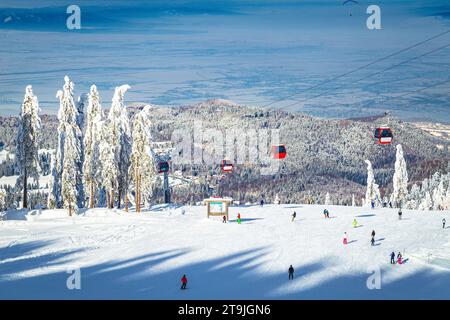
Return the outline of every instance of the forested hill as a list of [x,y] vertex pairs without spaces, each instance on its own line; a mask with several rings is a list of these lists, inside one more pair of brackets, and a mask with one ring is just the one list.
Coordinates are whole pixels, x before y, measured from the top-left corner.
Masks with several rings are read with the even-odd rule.
[[[370,159],[374,167],[376,181],[381,187],[382,194],[391,187],[395,158],[395,145],[399,143],[403,146],[410,182],[420,181],[437,171],[448,172],[449,142],[426,132],[409,123],[390,117],[389,124],[394,133],[394,143],[390,145],[377,145],[373,137],[374,128],[387,122],[385,117],[373,117],[369,122],[367,118],[340,120],[315,118],[304,114],[241,106],[225,100],[211,100],[196,105],[171,108],[152,107],[153,123],[153,136],[156,141],[170,140],[173,129],[192,126],[194,122],[202,120],[203,128],[234,129],[280,129],[281,142],[287,145],[288,155],[282,162],[281,171],[275,176],[260,176],[258,168],[250,166],[237,167],[234,173],[222,177],[220,167],[210,168],[177,166],[173,169],[181,169],[186,176],[206,176],[205,180],[211,185],[218,187],[220,193],[253,202],[261,196],[271,199],[278,192],[282,201],[296,202],[323,199],[326,192],[330,192],[334,203],[349,203],[353,193],[358,201],[363,197],[367,175],[364,159]],[[40,142],[42,148],[51,148],[56,146],[56,137],[57,119],[53,116],[42,116],[43,131]],[[0,118],[0,140],[7,145],[12,145],[17,125],[17,118]],[[130,118],[143,106],[135,104],[128,107]],[[174,195],[174,199],[185,200],[185,195]],[[213,148],[206,143],[206,149]],[[198,194],[199,198],[204,195]]]

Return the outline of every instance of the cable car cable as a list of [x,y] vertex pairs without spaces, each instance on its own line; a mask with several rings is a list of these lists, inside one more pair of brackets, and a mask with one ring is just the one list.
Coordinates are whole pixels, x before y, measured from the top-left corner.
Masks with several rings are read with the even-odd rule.
[[[449,79],[442,81],[425,87],[408,92],[395,96],[384,96],[384,99],[387,100],[393,100],[419,92],[424,91],[424,90],[439,86],[446,83],[450,83],[450,79]],[[374,102],[370,102],[362,106],[363,107],[369,106],[369,105],[373,103]]]
[[[376,59],[375,60],[357,68],[331,78],[320,83],[307,88],[299,92],[289,95],[261,106],[262,107],[267,107],[276,103],[281,102],[305,92],[306,92],[324,85],[366,68],[372,65],[390,58],[407,51],[414,48],[431,41],[446,34],[450,33],[450,29],[443,32],[412,45],[383,57]],[[283,108],[279,109],[283,111]]]
[[360,78],[352,82],[348,83],[345,84],[333,89],[324,92],[316,95],[312,97],[301,100],[287,105],[281,108],[281,110],[284,110],[295,105],[326,95],[336,90],[338,90],[350,84],[354,84],[366,79],[390,70],[409,62],[416,60],[428,55],[436,52],[443,49],[450,47],[450,44],[446,44],[445,46],[439,47],[423,54],[411,58],[403,61],[399,63],[388,67],[384,69]]

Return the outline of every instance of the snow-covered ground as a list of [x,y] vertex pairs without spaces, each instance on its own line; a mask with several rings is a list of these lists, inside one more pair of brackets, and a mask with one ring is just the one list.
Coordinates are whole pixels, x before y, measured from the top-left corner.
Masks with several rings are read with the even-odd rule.
[[[68,217],[65,209],[27,213],[23,211],[9,212],[7,221],[0,222],[0,299],[29,298],[87,299],[100,298],[179,299],[311,299],[450,299],[450,227],[442,228],[442,217],[450,223],[450,212],[404,211],[403,219],[399,221],[395,210],[330,206],[330,219],[325,219],[322,214],[324,206],[298,205],[279,205],[230,207],[230,222],[224,225],[219,218],[206,219],[206,207],[156,206],[140,215],[116,210],[95,209],[82,211],[78,216]],[[73,274],[66,271],[80,267],[81,289],[67,290],[66,281]],[[365,282],[379,268],[381,276],[381,288],[369,290]],[[390,265],[389,253],[401,251],[406,262],[402,265]],[[180,278],[185,273],[189,279],[188,290],[180,291]],[[288,281],[287,269],[291,263],[295,269],[295,280]],[[376,231],[376,246],[370,246],[370,233]],[[349,245],[343,246],[342,240],[345,231],[349,236]],[[234,219],[239,211],[242,216],[242,224],[237,224]],[[359,224],[356,229],[351,226],[355,216]],[[297,211],[297,219],[291,223],[292,212]]]

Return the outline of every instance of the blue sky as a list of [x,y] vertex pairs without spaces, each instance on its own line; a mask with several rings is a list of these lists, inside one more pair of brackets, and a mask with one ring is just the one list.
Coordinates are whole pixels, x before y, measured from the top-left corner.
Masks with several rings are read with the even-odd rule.
[[[68,74],[74,82],[77,96],[87,91],[94,82],[100,90],[105,108],[109,106],[115,86],[127,83],[132,87],[126,98],[128,102],[142,102],[170,106],[190,104],[213,98],[229,99],[242,104],[280,108],[289,106],[288,110],[306,112],[315,116],[341,118],[374,114],[388,110],[407,120],[423,119],[450,123],[450,83],[397,99],[393,97],[450,79],[450,48],[444,49],[365,80],[353,83],[357,79],[450,43],[450,34],[341,79],[307,92],[302,90],[444,31],[450,29],[450,3],[446,1],[361,1],[357,4],[344,6],[342,1],[100,1],[75,1],[81,8],[81,30],[71,31],[66,28],[66,1],[17,1],[1,0],[0,12],[0,115],[18,115],[25,85],[32,84],[44,113],[56,113],[58,106],[56,91],[62,86],[64,74]],[[382,30],[366,29],[366,7],[371,4],[380,5]],[[311,98],[327,91],[331,92],[316,99]]]

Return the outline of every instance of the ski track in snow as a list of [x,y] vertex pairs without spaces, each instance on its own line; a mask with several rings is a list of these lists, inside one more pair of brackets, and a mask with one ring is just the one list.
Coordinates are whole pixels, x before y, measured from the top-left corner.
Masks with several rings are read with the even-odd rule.
[[[205,207],[184,207],[185,214],[173,206],[156,206],[139,214],[117,210],[96,209],[86,210],[78,216],[67,217],[65,210],[47,210],[33,217],[32,221],[6,220],[0,226],[0,299],[28,298],[88,299],[97,298],[178,299],[348,299],[450,299],[450,228],[442,229],[441,221],[443,217],[450,218],[450,212],[430,212],[405,210],[403,220],[399,221],[395,209],[375,209],[352,207],[328,206],[332,219],[325,219],[322,213],[324,205],[265,205],[264,207],[254,206],[230,207],[230,222],[223,224],[219,218],[206,219]],[[67,268],[80,267],[82,290],[66,289]],[[378,267],[381,271],[381,290],[369,290],[365,284],[373,269]],[[402,252],[406,264],[393,266],[389,264],[389,255],[392,250]],[[188,292],[179,292],[180,278],[185,273],[188,277]],[[287,269],[291,263],[295,269],[295,280],[288,281]],[[370,232],[376,231],[376,246],[370,247]],[[343,246],[342,240],[345,231],[348,235],[350,244]],[[234,222],[238,211],[242,216],[242,225]],[[296,220],[292,223],[291,216],[294,210],[298,213]],[[358,228],[351,227],[354,217],[358,222]]]

